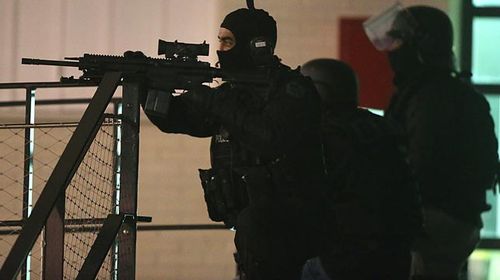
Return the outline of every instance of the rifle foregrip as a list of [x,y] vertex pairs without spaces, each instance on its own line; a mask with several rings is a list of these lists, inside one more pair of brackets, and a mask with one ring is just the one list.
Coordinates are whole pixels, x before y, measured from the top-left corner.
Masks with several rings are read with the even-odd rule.
[[145,104],[144,109],[146,113],[157,116],[164,117],[168,114],[168,110],[170,105],[170,100],[171,96],[169,92],[164,91],[155,89],[148,89],[147,95]]

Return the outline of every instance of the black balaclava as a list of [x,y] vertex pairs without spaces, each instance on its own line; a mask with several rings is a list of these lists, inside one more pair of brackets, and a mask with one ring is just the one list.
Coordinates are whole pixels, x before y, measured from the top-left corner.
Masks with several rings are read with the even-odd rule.
[[422,68],[423,62],[417,49],[412,45],[404,43],[401,47],[394,51],[392,51],[387,54],[390,65],[395,75],[394,80],[395,83],[398,84],[405,81]]
[[322,108],[324,112],[338,114],[348,113],[356,110],[358,103],[358,81],[355,73],[349,65],[341,61],[333,59],[315,59],[304,64],[301,68],[302,74],[311,78],[321,98]]
[[409,12],[415,21],[417,26],[415,32],[408,37],[401,38],[404,42],[401,48],[388,53],[388,57],[392,68],[396,75],[396,80],[403,80],[409,77],[414,72],[423,67],[429,69],[449,72],[454,71],[452,46],[453,44],[453,31],[451,22],[447,14],[440,10],[432,7],[424,6],[413,6],[406,9],[405,12]]
[[234,11],[227,15],[221,24],[221,27],[228,29],[234,34],[236,41],[235,47],[227,51],[217,51],[220,65],[222,69],[229,70],[251,70],[258,66],[252,58],[250,47],[250,41],[257,37],[265,37],[266,41],[270,44],[272,49],[276,46],[277,34],[276,22],[267,12],[261,9],[249,9],[243,8]]

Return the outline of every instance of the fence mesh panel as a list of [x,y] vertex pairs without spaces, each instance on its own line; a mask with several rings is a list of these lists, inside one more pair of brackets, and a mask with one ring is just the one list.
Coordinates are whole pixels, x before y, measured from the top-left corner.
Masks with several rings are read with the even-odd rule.
[[[21,228],[24,208],[26,208],[23,204],[24,164],[25,162],[24,151],[25,142],[24,134],[25,129],[17,128],[1,127],[0,132],[0,234],[0,263],[3,263],[15,241]],[[30,256],[30,273],[34,279],[41,279],[41,238],[39,237],[32,250]],[[34,196],[38,196],[34,190],[33,192]]]
[[[119,122],[112,118],[107,118],[100,129],[66,191],[65,202],[64,279],[75,279],[107,215],[115,212],[116,203],[115,194],[117,129]],[[76,127],[72,124],[45,124],[43,125],[34,125],[34,152],[31,158],[25,158],[24,154],[25,138],[25,128],[18,125],[6,125],[0,126],[0,265],[2,265],[16,239],[22,224],[23,214],[23,197],[24,167],[25,161],[33,160],[33,170],[32,199],[34,205]],[[31,252],[31,261],[29,267],[30,279],[42,279],[43,231]],[[113,269],[111,254],[108,252],[108,256],[102,265],[97,279],[111,279]]]
[[[116,205],[114,197],[116,172],[115,171],[115,126],[102,126],[79,168],[66,192],[66,223],[68,231],[65,235],[65,264],[64,275],[65,279],[74,279],[82,265],[107,215],[114,213]],[[111,257],[108,252],[108,256],[102,265],[97,279],[110,279],[113,272]]]

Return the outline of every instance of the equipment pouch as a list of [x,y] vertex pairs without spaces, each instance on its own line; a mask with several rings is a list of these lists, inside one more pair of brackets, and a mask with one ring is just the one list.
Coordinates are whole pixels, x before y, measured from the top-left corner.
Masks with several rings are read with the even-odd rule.
[[232,185],[230,175],[231,170],[221,169],[209,169],[207,170],[199,169],[199,174],[204,193],[204,196],[209,216],[211,220],[218,222],[223,221],[228,228],[231,228],[235,226],[238,214],[242,207],[241,202],[238,198],[236,187]]
[[215,173],[212,169],[204,170],[199,168],[199,174],[204,194],[205,201],[207,205],[207,208],[210,219],[217,222],[223,221],[225,216],[226,211],[226,207],[224,201],[224,196],[221,189],[217,185]]

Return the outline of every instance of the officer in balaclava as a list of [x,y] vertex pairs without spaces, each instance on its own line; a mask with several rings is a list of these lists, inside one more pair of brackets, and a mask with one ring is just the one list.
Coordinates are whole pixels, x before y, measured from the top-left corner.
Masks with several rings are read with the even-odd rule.
[[[323,200],[324,172],[319,128],[320,118],[320,101],[312,83],[298,72],[282,64],[274,54],[276,43],[276,22],[265,10],[249,8],[232,11],[222,22],[218,36],[220,44],[218,53],[220,68],[229,76],[234,75],[243,79],[225,83],[217,88],[200,86],[179,96],[172,96],[168,116],[148,115],[149,119],[164,132],[189,134],[198,137],[211,137],[211,169],[199,171],[210,218],[215,221],[223,221],[227,227],[236,229],[235,243],[241,279],[299,279],[302,266],[307,259],[317,254],[314,250],[321,241],[317,236],[322,233],[320,215],[325,204]],[[255,82],[255,76],[266,78]]]
[[[321,97],[322,105],[322,135],[328,179],[329,216],[334,218],[328,223],[329,227],[330,237],[324,244],[318,258],[310,260],[305,266],[303,280],[352,279],[407,279],[410,271],[410,245],[421,225],[420,208],[416,186],[410,175],[410,170],[402,148],[402,133],[397,127],[382,117],[358,107],[358,82],[355,73],[350,66],[341,61],[333,59],[315,59],[304,64],[301,68],[301,72],[312,79]],[[315,276],[322,273],[326,274],[322,279]]]
[[396,16],[394,21],[388,25],[390,29],[383,34],[376,28],[385,25],[375,17],[364,23],[367,34],[378,49],[387,52],[387,56],[394,73],[394,83],[397,89],[386,112],[386,117],[399,123],[406,133],[410,164],[419,184],[424,210],[424,229],[413,248],[412,272],[414,279],[461,279],[464,264],[479,240],[479,232],[482,225],[480,214],[490,208],[485,202],[486,190],[493,188],[498,159],[497,150],[497,141],[494,131],[494,124],[489,112],[489,106],[485,98],[460,79],[460,74],[456,73],[453,64],[453,33],[451,21],[442,10],[426,6],[415,6],[405,9],[400,7],[392,10]]
[[217,53],[219,60],[220,67],[225,70],[232,71],[249,71],[254,70],[258,67],[269,66],[278,62],[276,57],[272,56],[277,42],[277,35],[276,22],[268,13],[263,10],[250,9],[239,9],[227,15],[221,24],[218,36],[220,44],[219,49]]

